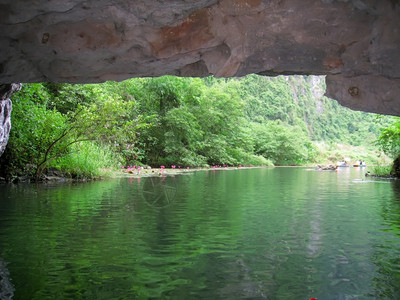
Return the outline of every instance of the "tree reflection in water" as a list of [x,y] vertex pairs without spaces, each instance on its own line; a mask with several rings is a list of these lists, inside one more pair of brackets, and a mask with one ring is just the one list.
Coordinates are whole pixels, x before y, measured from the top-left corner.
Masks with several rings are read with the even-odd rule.
[[396,180],[391,183],[393,194],[391,197],[384,197],[381,199],[382,203],[381,207],[382,211],[381,214],[383,221],[382,227],[380,230],[387,236],[385,240],[379,239],[379,243],[375,244],[374,251],[372,258],[377,267],[376,275],[374,278],[374,283],[375,297],[378,299],[399,299],[400,295],[400,247],[393,247],[400,244],[400,220],[398,217],[400,213],[400,182]]

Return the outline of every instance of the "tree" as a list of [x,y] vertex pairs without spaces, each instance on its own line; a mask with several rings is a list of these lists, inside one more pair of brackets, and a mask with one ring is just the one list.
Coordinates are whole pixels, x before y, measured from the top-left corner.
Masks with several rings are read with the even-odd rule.
[[261,124],[253,123],[253,130],[255,137],[255,153],[271,160],[275,165],[283,165],[300,164],[312,160],[313,152],[313,148],[309,139],[300,128],[286,125],[279,121],[271,121],[266,124]]
[[395,177],[400,178],[400,118],[396,118],[396,122],[388,127],[381,129],[381,133],[379,137],[376,142],[386,154],[394,160],[392,168],[391,175]]
[[31,84],[29,85],[23,85],[22,90],[13,97],[13,109],[12,113],[13,125],[10,136],[9,144],[4,155],[1,159],[2,164],[2,168],[5,173],[12,173],[16,170],[23,170],[30,175],[39,163],[41,155],[45,154],[48,144],[53,140],[66,128],[66,117],[56,110],[47,110],[46,104],[50,96],[43,88],[42,84]]
[[[136,133],[140,128],[152,126],[150,122],[136,113],[136,101],[125,101],[97,85],[85,86],[86,92],[91,89],[90,94],[93,99],[81,101],[74,106],[63,106],[62,113],[57,109],[59,98],[52,97],[44,86],[39,84],[26,84],[23,89],[14,99],[13,122],[13,128],[7,153],[2,163],[12,169],[27,170],[34,173],[34,177],[38,179],[49,164],[55,159],[67,154],[71,145],[84,141],[97,141],[111,145],[119,152],[124,154],[127,160],[135,151]],[[49,102],[52,109],[48,108]],[[80,90],[81,86],[75,86]],[[66,102],[61,100],[64,105]]]
[[381,132],[378,138],[377,143],[386,154],[392,158],[397,158],[400,154],[400,118],[397,118],[397,121],[388,127],[384,128],[381,129]]

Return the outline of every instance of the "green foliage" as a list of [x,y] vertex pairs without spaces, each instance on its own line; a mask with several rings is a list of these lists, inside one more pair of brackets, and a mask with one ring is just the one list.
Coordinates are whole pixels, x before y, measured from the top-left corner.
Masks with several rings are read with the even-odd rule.
[[382,176],[382,172],[384,175],[385,173],[397,178],[400,178],[400,118],[395,118],[393,123],[389,126],[382,128],[379,137],[376,142],[376,143],[390,158],[394,159],[393,164],[391,167],[390,172],[387,172],[387,170],[382,171],[378,170],[374,170],[376,174]]
[[51,83],[45,83],[42,85],[42,89],[47,92],[50,96],[47,102],[47,107],[50,109],[55,109],[64,114],[73,113],[77,110],[79,106],[88,105],[103,95],[101,89],[95,89],[96,85],[73,84]]
[[239,85],[240,83],[239,91],[241,98],[245,100],[246,104],[246,113],[249,119],[253,121],[262,123],[271,120],[280,120],[286,123],[293,125],[293,112],[295,108],[292,94],[285,78],[281,76],[279,77],[271,78],[254,75],[249,75],[240,80]]
[[[14,97],[12,114],[13,122],[8,146],[5,153],[1,158],[2,164],[6,173],[15,173],[21,171],[30,175],[40,163],[49,147],[67,128],[67,117],[55,110],[50,110],[45,107],[49,96],[39,83],[30,85],[24,85],[23,89]],[[54,151],[63,152],[62,145],[53,145]]]
[[102,176],[109,175],[120,165],[123,159],[116,153],[113,150],[110,146],[98,144],[93,142],[84,141],[71,145],[70,150],[67,154],[52,161],[48,166],[61,170],[74,178],[97,178]]
[[[142,118],[135,113],[135,101],[125,101],[110,91],[107,86],[89,85],[84,87],[85,91],[92,91],[86,95],[98,95],[93,99],[80,100],[74,107],[70,106],[59,110],[57,105],[60,98],[52,97],[44,86],[39,84],[28,84],[14,97],[13,122],[13,128],[10,136],[9,145],[1,163],[6,174],[23,173],[30,176],[35,173],[36,180],[53,160],[67,155],[71,150],[71,146],[82,141],[100,141],[111,146],[127,158],[135,151],[134,146],[137,128],[149,126]],[[67,91],[73,87],[77,88],[77,93],[82,91],[82,86],[68,86]],[[67,89],[62,85],[61,90]],[[67,102],[61,101],[62,106]]]
[[245,143],[239,143],[245,134],[245,121],[243,113],[243,105],[240,98],[226,91],[232,87],[228,85],[218,85],[209,89],[202,79],[167,77],[142,81],[142,90],[133,96],[141,103],[141,114],[156,114],[157,125],[139,132],[140,136],[139,143],[144,151],[144,162],[149,164],[156,165],[164,164],[169,165],[174,164],[188,166],[203,166],[207,164],[239,164],[242,157],[236,153],[242,153],[250,147]]
[[396,122],[389,126],[381,129],[381,132],[377,141],[377,143],[385,153],[394,159],[395,158],[399,156],[400,156],[400,118],[396,118]]
[[308,138],[299,127],[288,126],[280,121],[271,121],[267,123],[263,124],[252,123],[253,128],[256,138],[255,153],[268,158],[276,165],[298,165],[312,160],[315,152],[313,147]]
[[374,176],[382,178],[387,178],[391,177],[392,167],[391,165],[375,165],[368,169],[370,170],[368,174],[371,176]]
[[[130,165],[134,164],[192,166],[223,165],[300,165],[322,158],[321,151],[315,146],[317,141],[324,141],[329,144],[366,145],[378,136],[380,127],[389,127],[393,118],[353,111],[342,107],[336,102],[323,96],[324,83],[317,77],[296,76],[271,78],[253,75],[240,78],[227,79],[207,78],[181,78],[170,76],[133,79],[119,83],[109,82],[102,84],[75,85],[54,83],[28,84],[14,97],[13,122],[9,145],[0,160],[2,175],[22,173],[39,176],[49,166],[58,167],[75,176],[98,176],[96,169],[108,168],[110,163]],[[382,132],[378,143],[388,154],[396,155],[400,152],[399,125],[393,125]],[[330,159],[343,159],[343,149],[332,149]],[[100,157],[89,156],[90,152],[99,152]]]

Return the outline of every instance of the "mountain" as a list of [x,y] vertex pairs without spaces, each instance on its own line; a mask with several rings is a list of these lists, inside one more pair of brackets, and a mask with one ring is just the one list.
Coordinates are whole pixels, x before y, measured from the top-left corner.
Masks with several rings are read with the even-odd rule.
[[291,126],[299,126],[309,136],[312,141],[320,141],[333,142],[354,145],[369,145],[378,137],[380,127],[386,127],[394,121],[392,117],[351,110],[342,106],[336,101],[324,96],[325,90],[325,81],[323,76],[289,76],[267,77],[255,75],[250,75],[239,79],[230,79],[239,81],[240,85],[239,92],[246,105],[246,115],[250,121],[262,123],[271,120],[279,120]]

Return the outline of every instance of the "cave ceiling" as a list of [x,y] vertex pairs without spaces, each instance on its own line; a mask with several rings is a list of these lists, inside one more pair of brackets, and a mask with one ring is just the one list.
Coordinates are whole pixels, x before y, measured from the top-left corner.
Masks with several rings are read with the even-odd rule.
[[169,1],[151,0],[103,0],[87,1],[77,0],[11,1],[5,0],[0,2],[0,84],[32,82],[58,82],[81,83],[103,82],[108,80],[119,81],[129,78],[168,75],[187,76],[239,77],[252,73],[270,76],[297,74],[326,75],[326,95],[353,109],[400,116],[400,1],[380,0],[174,0]]

